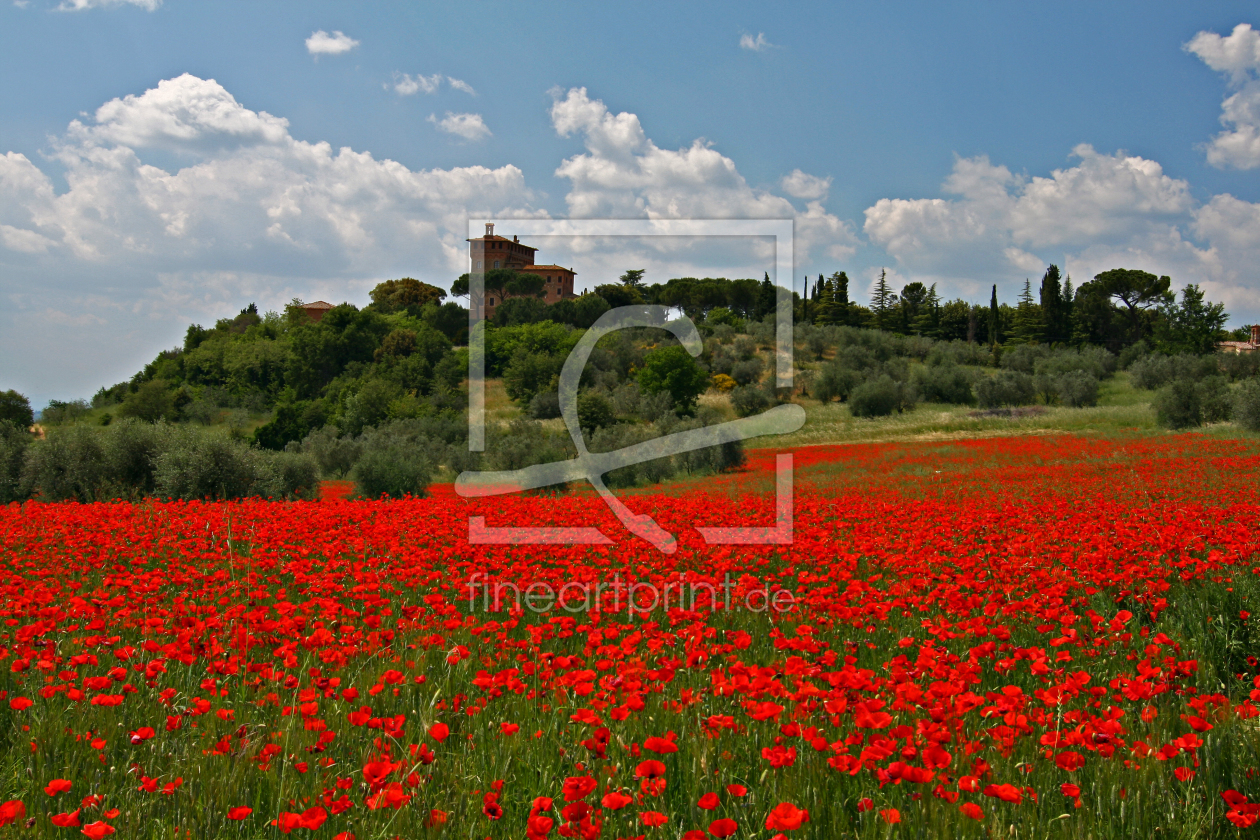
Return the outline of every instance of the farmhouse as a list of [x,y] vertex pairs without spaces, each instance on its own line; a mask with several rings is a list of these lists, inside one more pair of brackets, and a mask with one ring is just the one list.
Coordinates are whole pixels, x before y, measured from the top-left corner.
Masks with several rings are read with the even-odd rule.
[[1260,325],[1251,325],[1251,335],[1249,341],[1227,341],[1218,343],[1217,347],[1219,352],[1234,353],[1250,353],[1260,349]]
[[[509,239],[494,234],[494,223],[487,223],[485,236],[468,240],[470,245],[469,254],[473,272],[487,272],[497,269],[508,269],[540,276],[544,282],[543,300],[549,305],[564,299],[575,298],[574,287],[575,272],[571,269],[552,264],[538,264],[535,259],[536,248],[520,243],[517,235]],[[487,290],[485,297],[484,317],[488,319],[493,317],[496,306],[501,303],[504,296],[502,292],[495,290]]]

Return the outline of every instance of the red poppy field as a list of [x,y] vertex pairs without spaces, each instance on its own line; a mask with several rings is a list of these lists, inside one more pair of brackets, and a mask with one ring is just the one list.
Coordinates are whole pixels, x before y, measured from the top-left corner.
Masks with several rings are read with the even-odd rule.
[[[767,525],[773,517],[772,453],[752,458],[749,472],[671,492],[627,495],[627,504],[679,536],[679,551],[668,556],[626,533],[600,500],[587,494],[461,500],[448,491],[412,501],[40,504],[0,508],[2,555],[0,837],[253,838],[579,838],[1082,837],[1230,837],[1260,831],[1260,610],[1260,445],[1187,435],[1149,438],[1028,437],[945,443],[820,447],[797,451],[794,544],[755,548],[706,546],[693,526]],[[469,546],[468,516],[496,525],[599,525],[613,546]],[[561,597],[544,609],[528,597],[530,584]],[[668,609],[646,595],[674,593]]]

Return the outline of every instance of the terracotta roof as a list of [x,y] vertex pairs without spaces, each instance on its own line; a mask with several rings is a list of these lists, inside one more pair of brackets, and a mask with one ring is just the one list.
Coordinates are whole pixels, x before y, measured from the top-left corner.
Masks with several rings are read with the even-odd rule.
[[1254,344],[1249,341],[1224,341],[1222,342],[1218,342],[1218,347],[1233,347],[1251,349],[1260,349],[1260,345]]
[[571,269],[552,264],[553,265],[527,265],[520,269],[520,271],[527,272],[534,270],[556,270],[569,272],[576,274]]
[[331,309],[335,306],[324,301],[317,301],[315,302],[302,304],[302,309]]
[[470,242],[475,241],[499,241],[510,242],[532,251],[536,251],[540,249],[520,243],[519,241],[496,235],[489,236],[484,236],[473,239],[465,240]]

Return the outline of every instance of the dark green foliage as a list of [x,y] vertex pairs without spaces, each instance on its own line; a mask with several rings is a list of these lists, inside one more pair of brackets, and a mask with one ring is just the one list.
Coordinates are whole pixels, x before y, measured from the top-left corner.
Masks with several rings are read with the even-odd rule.
[[182,418],[182,409],[191,401],[186,392],[173,390],[168,382],[160,379],[155,379],[140,384],[137,388],[125,398],[117,411],[118,417],[133,417],[142,421],[151,423],[159,421],[175,422]]
[[1098,379],[1091,374],[1082,370],[1072,370],[1058,376],[1055,385],[1058,397],[1065,406],[1076,407],[1093,406],[1097,404],[1099,384]]
[[562,416],[557,391],[543,391],[534,395],[529,404],[528,411],[530,417],[537,420],[553,419]]
[[972,375],[965,369],[950,362],[929,366],[916,372],[914,379],[915,389],[920,399],[925,402],[967,405],[975,402],[972,384]]
[[534,323],[551,319],[551,307],[545,301],[535,297],[506,298],[495,310],[493,321],[496,326],[503,327]]
[[103,494],[108,478],[108,467],[101,432],[92,427],[84,425],[70,425],[63,427],[50,429],[45,440],[36,442],[28,450],[23,472],[23,484],[46,501],[77,500],[83,502],[93,501]]
[[422,316],[426,323],[447,337],[450,342],[457,345],[463,345],[467,344],[469,311],[455,302],[448,302],[438,306],[426,307]]
[[406,496],[423,497],[432,478],[435,466],[424,449],[416,443],[390,436],[383,436],[370,440],[352,471],[359,495],[376,500],[381,497],[402,498]]
[[22,472],[26,452],[32,441],[32,436],[28,431],[28,425],[18,425],[7,419],[0,419],[0,504],[5,504],[24,498]]
[[284,449],[290,441],[300,441],[313,429],[323,425],[322,409],[318,403],[310,401],[295,401],[278,404],[273,420],[255,430],[254,435],[254,443],[262,448],[279,451]]
[[321,474],[330,478],[343,478],[349,474],[362,453],[363,443],[361,439],[348,435],[340,435],[335,427],[325,426],[308,434],[297,448],[314,459]]
[[811,393],[817,399],[823,402],[828,402],[838,399],[842,401],[848,399],[850,393],[862,380],[862,374],[842,361],[838,360],[821,368],[811,387]]
[[220,435],[182,433],[173,435],[166,449],[157,457],[154,472],[157,495],[164,497],[182,499],[208,499],[235,498],[254,495],[259,472],[249,449]]
[[50,400],[48,405],[41,413],[40,421],[42,425],[56,425],[76,422],[82,419],[90,410],[89,404],[84,400],[64,401]]
[[1049,355],[1049,350],[1045,346],[1037,344],[1020,344],[1005,350],[1001,355],[1000,364],[1002,368],[1017,371],[1028,374],[1034,373],[1038,361]]
[[1260,380],[1252,379],[1243,383],[1235,394],[1232,414],[1233,420],[1245,429],[1254,432],[1260,432]]
[[347,368],[349,364],[356,361],[366,363],[372,361],[376,349],[390,328],[382,316],[371,310],[360,311],[349,304],[343,304],[328,311],[318,323],[300,324],[289,332],[291,352],[286,380],[303,397],[314,396]]
[[1196,284],[1188,284],[1182,291],[1182,300],[1179,305],[1167,300],[1160,308],[1161,317],[1156,323],[1154,332],[1156,346],[1165,353],[1176,353],[1209,354],[1215,351],[1217,342],[1225,339],[1224,326],[1228,318],[1221,303],[1211,304],[1205,302],[1203,293]]
[[34,417],[29,401],[26,397],[14,390],[0,391],[0,422],[8,422],[26,429],[34,423]]
[[853,389],[848,398],[848,407],[854,417],[877,417],[884,416],[914,408],[916,397],[913,387],[909,383],[896,381],[885,374],[881,375],[865,382]]
[[1003,370],[992,376],[981,376],[975,384],[974,388],[979,406],[985,409],[1006,406],[1018,406],[1029,405],[1035,402],[1036,393],[1032,376],[1024,372],[1012,370]]
[[771,398],[764,389],[754,385],[744,385],[731,389],[729,396],[733,408],[740,417],[747,417],[766,411],[771,405]]
[[740,385],[752,385],[759,382],[764,371],[764,365],[759,357],[755,357],[735,363],[731,368],[729,375]]
[[681,345],[675,344],[656,348],[646,355],[643,367],[638,376],[638,383],[644,393],[651,394],[664,391],[669,393],[676,409],[685,415],[693,412],[698,396],[708,388],[709,376]]
[[1226,377],[1219,375],[1214,375],[1197,380],[1195,385],[1203,415],[1203,421],[1207,423],[1227,421],[1231,418],[1233,400]]
[[386,280],[371,290],[372,307],[383,314],[401,311],[408,311],[417,316],[426,305],[438,303],[447,296],[444,290],[408,277],[395,280]]
[[1225,353],[1220,356],[1220,365],[1223,372],[1233,381],[1243,380],[1255,377],[1260,373],[1260,352],[1251,352],[1247,353]]
[[1065,302],[1060,272],[1057,265],[1051,264],[1043,276],[1040,288],[1040,306],[1042,318],[1041,332],[1044,341],[1052,344],[1065,343],[1071,339],[1070,300]]
[[563,366],[565,358],[540,352],[531,352],[522,345],[516,351],[510,363],[503,372],[503,383],[508,396],[519,404],[528,405],[535,395],[546,390],[555,390],[559,374]]
[[170,435],[170,429],[163,424],[150,424],[131,418],[125,418],[111,425],[102,436],[108,481],[119,493],[129,496],[151,496],[156,489],[155,472],[156,462]]
[[579,394],[577,400],[577,414],[580,428],[585,431],[590,431],[613,425],[616,419],[612,404],[604,397],[597,393],[587,391]]
[[1203,423],[1203,412],[1198,389],[1193,381],[1186,379],[1177,379],[1161,389],[1156,395],[1153,402],[1158,424],[1166,428],[1177,429],[1196,427]]
[[1168,356],[1161,354],[1148,354],[1132,363],[1129,368],[1132,384],[1136,387],[1148,390],[1154,390],[1162,387],[1175,379],[1195,380],[1219,374],[1220,368],[1217,357],[1183,354],[1176,356]]
[[606,312],[611,309],[610,304],[600,295],[588,293],[574,299],[563,299],[548,306],[548,317],[556,323],[565,324],[582,329],[589,328]]

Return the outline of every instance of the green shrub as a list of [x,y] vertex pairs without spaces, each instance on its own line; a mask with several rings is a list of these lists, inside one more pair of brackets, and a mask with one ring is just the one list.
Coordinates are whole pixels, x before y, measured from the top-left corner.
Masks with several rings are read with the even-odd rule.
[[0,420],[0,504],[5,504],[25,498],[22,479],[22,471],[26,453],[32,439],[27,425],[19,425],[7,420]]
[[895,381],[887,375],[882,375],[856,387],[849,396],[848,403],[849,410],[854,417],[879,417],[914,408],[915,398],[912,387],[907,383]]
[[984,409],[1005,406],[1020,406],[1032,404],[1035,400],[1035,390],[1033,378],[1026,373],[1012,370],[1003,370],[992,376],[984,376],[979,378],[975,385],[975,392],[979,406]]
[[135,391],[128,394],[117,411],[118,417],[133,417],[146,422],[155,422],[162,420],[173,422],[180,419],[182,407],[192,400],[184,392],[172,390],[168,382],[158,379],[153,379],[140,384]]
[[576,403],[579,427],[581,430],[589,431],[613,425],[617,420],[611,403],[602,395],[588,391],[579,394]]
[[258,493],[259,473],[259,464],[253,453],[246,445],[212,433],[195,433],[181,429],[171,435],[167,447],[157,458],[154,473],[156,495],[167,498],[186,499],[217,499],[246,497]]
[[764,365],[759,357],[754,356],[750,359],[734,363],[729,374],[739,385],[745,386],[759,382],[764,369]]
[[559,418],[561,414],[558,392],[549,390],[537,393],[529,402],[528,413],[532,419],[541,420]]
[[1032,374],[1038,362],[1046,358],[1049,354],[1049,350],[1043,345],[1036,345],[1022,344],[1005,350],[1000,357],[1000,366],[1004,369],[1016,371],[1027,374]]
[[253,450],[257,464],[254,491],[256,495],[272,498],[316,498],[319,491],[319,467],[313,457],[296,451],[275,452],[264,450]]
[[746,417],[761,413],[769,408],[771,404],[771,399],[764,389],[755,385],[742,385],[732,389],[729,396],[731,404],[737,414],[741,417]]
[[28,451],[23,478],[26,486],[46,501],[59,501],[75,499],[84,502],[94,501],[105,492],[108,479],[106,456],[98,428],[80,425],[49,429],[46,440],[35,442]]
[[1233,420],[1248,431],[1260,431],[1260,380],[1252,379],[1243,383],[1235,395],[1233,406]]
[[30,428],[34,421],[34,416],[28,398],[14,390],[0,391],[0,422],[7,421],[24,429]]
[[1057,378],[1056,383],[1058,398],[1066,405],[1072,407],[1094,406],[1098,402],[1099,380],[1084,370],[1074,370],[1063,374]]
[[1219,374],[1196,380],[1196,387],[1203,416],[1203,421],[1207,423],[1229,421],[1232,411],[1232,399],[1227,378]]
[[709,376],[681,345],[674,344],[655,348],[646,355],[643,367],[638,374],[638,381],[642,392],[650,394],[664,391],[670,394],[674,406],[679,413],[688,414],[693,413],[698,397],[709,387]]
[[339,435],[336,427],[329,425],[314,431],[307,435],[300,444],[300,451],[312,457],[322,475],[329,478],[342,478],[349,474],[362,453],[363,445],[361,439],[348,435]]
[[101,433],[106,459],[106,470],[110,481],[121,494],[132,496],[151,495],[155,489],[155,473],[157,460],[171,435],[171,430],[163,424],[148,424],[133,418],[124,418]]
[[406,496],[423,497],[432,478],[434,466],[427,453],[416,448],[395,443],[366,449],[353,468],[352,473],[359,494],[367,498],[376,499],[385,496],[398,499]]
[[829,402],[838,399],[843,401],[848,399],[850,394],[862,381],[862,374],[838,360],[830,364],[824,365],[811,386],[812,395],[817,399],[823,402]]
[[926,402],[952,404],[972,404],[975,400],[972,383],[973,376],[965,369],[953,363],[947,362],[942,364],[930,365],[916,371],[914,378],[915,388],[920,399]]
[[1177,379],[1158,391],[1153,402],[1158,424],[1163,427],[1173,429],[1196,427],[1203,423],[1203,412],[1199,397],[1199,391],[1193,381],[1186,379]]
[[531,352],[519,347],[504,371],[503,382],[507,395],[519,404],[528,405],[535,395],[546,390],[555,390],[557,378],[563,366],[564,358],[543,353]]

